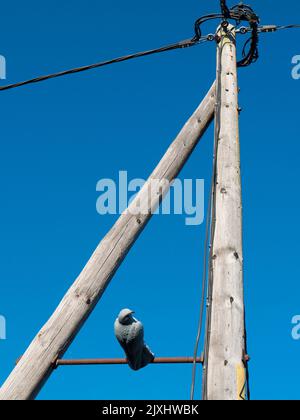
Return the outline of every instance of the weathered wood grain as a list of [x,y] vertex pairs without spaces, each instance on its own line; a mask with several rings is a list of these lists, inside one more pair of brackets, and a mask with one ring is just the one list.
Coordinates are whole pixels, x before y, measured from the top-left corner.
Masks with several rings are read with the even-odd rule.
[[217,155],[214,216],[215,224],[212,252],[211,272],[212,280],[212,293],[211,312],[208,353],[206,367],[206,399],[211,400],[240,400],[245,390],[245,369],[243,363],[243,353],[245,348],[244,327],[243,263],[242,236],[242,213],[239,134],[237,68],[236,56],[235,29],[230,24],[227,35],[223,30],[218,31],[222,39],[218,47],[218,68],[221,74],[217,75],[216,97],[220,99],[220,114],[216,118],[218,136]]

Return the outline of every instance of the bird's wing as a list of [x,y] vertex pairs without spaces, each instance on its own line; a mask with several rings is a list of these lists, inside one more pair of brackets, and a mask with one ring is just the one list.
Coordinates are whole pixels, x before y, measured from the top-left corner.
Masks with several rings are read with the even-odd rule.
[[142,323],[136,320],[130,327],[129,333],[127,338],[126,347],[125,351],[128,359],[129,366],[134,370],[138,370],[142,367],[143,363],[144,336],[144,329]]
[[131,325],[127,339],[127,341],[128,343],[133,342],[136,344],[143,344],[144,340],[144,328],[141,322],[140,321],[136,321]]

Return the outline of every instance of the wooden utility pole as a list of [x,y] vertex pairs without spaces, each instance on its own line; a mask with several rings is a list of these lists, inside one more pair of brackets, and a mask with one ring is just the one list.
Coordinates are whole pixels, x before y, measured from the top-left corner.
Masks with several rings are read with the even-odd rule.
[[[169,190],[170,184],[179,173],[200,139],[213,119],[215,103],[215,85],[214,83],[206,97],[171,145],[145,185],[130,206],[121,216],[114,226],[99,245],[84,269],[67,293],[50,319],[38,334],[0,390],[0,400],[20,400],[33,399],[37,394],[55,367],[57,359],[61,358],[98,302],[116,271],[163,198]],[[152,187],[152,181],[156,182],[158,179],[161,186],[149,203],[149,191]],[[143,209],[141,213],[137,212],[138,208]]]
[[230,24],[227,28],[221,27],[218,32],[219,38],[217,57],[217,84],[216,91],[217,101],[215,121],[216,125],[216,164],[212,232],[211,271],[210,309],[208,315],[209,320],[208,324],[205,367],[204,376],[204,398],[210,400],[237,400],[244,399],[246,387],[246,375],[243,361],[245,346],[243,272],[242,229],[242,210],[240,164],[239,121],[237,69],[235,34],[235,28]]

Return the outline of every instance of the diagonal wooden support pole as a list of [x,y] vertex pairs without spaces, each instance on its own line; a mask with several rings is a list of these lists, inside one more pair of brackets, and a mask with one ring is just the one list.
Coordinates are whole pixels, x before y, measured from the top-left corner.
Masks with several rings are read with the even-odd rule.
[[[35,398],[41,388],[52,372],[56,360],[62,357],[101,297],[117,269],[136,240],[169,189],[170,185],[167,181],[172,182],[177,176],[193,151],[195,147],[213,119],[215,103],[215,82],[205,98],[171,145],[153,173],[130,206],[122,215],[110,231],[101,242],[84,269],[63,299],[54,313],[35,338],[0,390],[0,400],[25,400]],[[161,187],[149,204],[149,189],[153,180],[161,180]],[[138,208],[143,209],[142,215],[137,212]]]

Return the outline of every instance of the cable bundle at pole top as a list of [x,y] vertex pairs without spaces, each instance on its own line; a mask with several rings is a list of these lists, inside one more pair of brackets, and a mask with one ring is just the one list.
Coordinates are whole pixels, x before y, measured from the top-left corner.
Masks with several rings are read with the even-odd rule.
[[238,67],[246,67],[257,61],[259,56],[258,49],[258,43],[259,39],[258,32],[260,18],[258,16],[251,7],[243,4],[242,3],[229,9],[226,4],[225,0],[220,0],[221,9],[221,13],[206,15],[197,20],[195,24],[195,32],[196,34],[195,39],[201,39],[202,35],[202,31],[201,26],[208,21],[218,19],[223,19],[222,25],[225,29],[228,26],[229,20],[234,20],[237,28],[241,22],[247,22],[249,26],[244,33],[251,32],[251,37],[245,44],[243,51],[243,58],[238,63]]
[[[278,30],[300,28],[300,25],[291,25],[279,26],[275,25],[259,26],[259,17],[250,6],[245,5],[241,3],[229,9],[226,0],[220,0],[221,13],[209,14],[198,19],[195,23],[195,36],[189,39],[159,48],[120,57],[114,59],[79,67],[29,79],[21,82],[15,83],[0,87],[0,91],[8,90],[56,78],[74,74],[118,63],[165,52],[178,49],[188,48],[209,41],[219,40],[217,34],[209,34],[205,36],[202,35],[202,25],[211,20],[222,19],[222,24],[225,29],[228,26],[229,20],[235,21],[238,34],[243,34],[251,33],[251,37],[246,42],[242,52],[243,57],[238,63],[238,67],[246,67],[255,62],[259,56],[258,48],[259,34],[265,32],[274,32]],[[250,26],[237,28],[242,22],[246,22]]]

